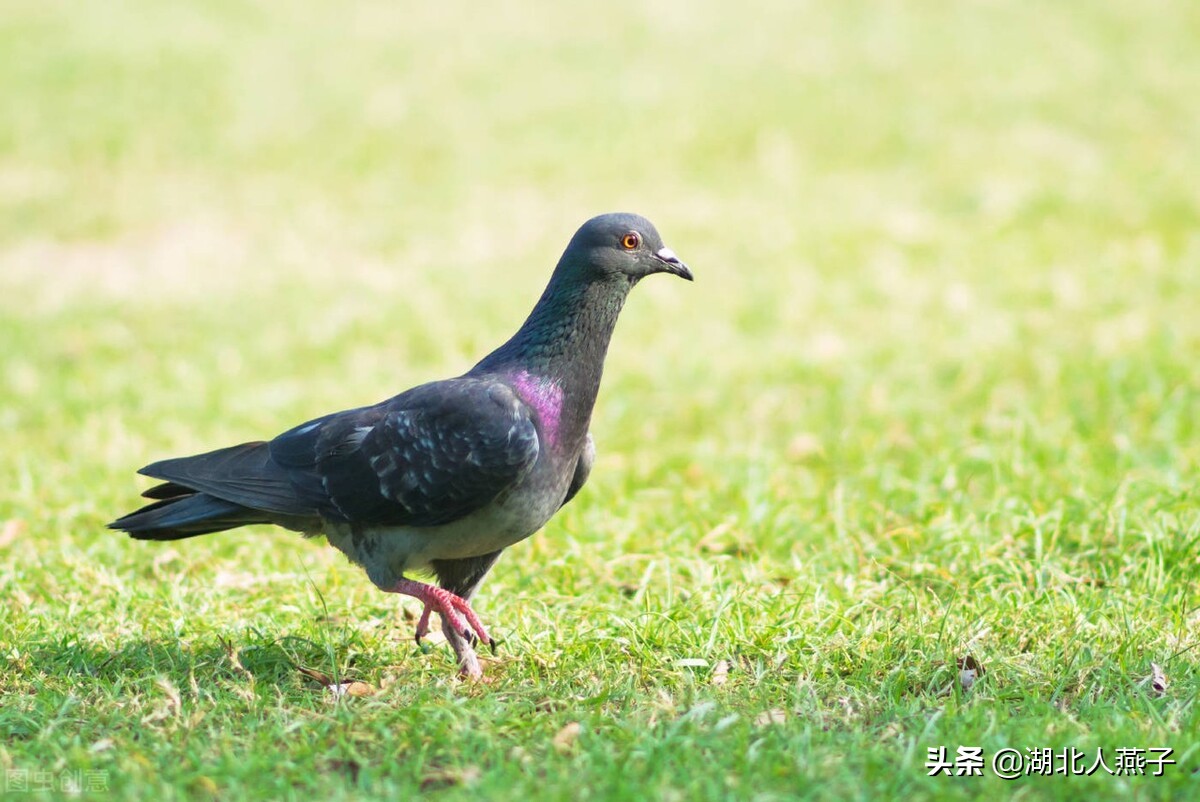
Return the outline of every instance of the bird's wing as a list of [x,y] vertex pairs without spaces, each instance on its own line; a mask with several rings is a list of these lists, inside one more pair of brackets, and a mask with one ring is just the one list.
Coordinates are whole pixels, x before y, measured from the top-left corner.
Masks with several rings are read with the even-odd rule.
[[480,379],[456,379],[420,386],[380,405],[318,419],[281,435],[269,444],[274,461],[287,470],[300,496],[322,509],[323,514],[346,521],[370,525],[436,526],[454,521],[486,506],[516,483],[534,466],[540,450],[537,433],[526,405],[503,383]]

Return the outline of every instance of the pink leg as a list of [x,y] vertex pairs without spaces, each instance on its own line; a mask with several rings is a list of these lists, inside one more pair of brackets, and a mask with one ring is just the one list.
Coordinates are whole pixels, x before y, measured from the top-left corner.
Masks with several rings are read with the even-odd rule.
[[414,597],[423,602],[425,607],[417,627],[417,641],[428,631],[428,619],[431,611],[436,611],[442,614],[458,634],[469,640],[476,636],[484,644],[491,644],[492,640],[468,602],[447,590],[431,585],[402,578],[390,591]]

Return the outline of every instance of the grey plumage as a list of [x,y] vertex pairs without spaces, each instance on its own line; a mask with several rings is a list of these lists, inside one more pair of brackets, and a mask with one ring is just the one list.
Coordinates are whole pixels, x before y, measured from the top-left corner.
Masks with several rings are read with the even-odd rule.
[[[596,452],[588,428],[612,331],[628,291],[645,275],[663,271],[691,280],[691,272],[663,244],[652,224],[634,214],[595,217],[575,233],[540,300],[517,333],[463,376],[418,386],[379,404],[324,416],[296,427],[267,442],[251,442],[190,457],[164,460],[144,467],[140,472],[163,481],[143,494],[153,502],[109,524],[141,540],[174,540],[252,524],[272,523],[310,535],[321,534],[363,568],[380,589],[416,596],[427,604],[418,637],[431,610],[438,611],[465,672],[478,673],[478,664],[465,640],[473,634],[488,639],[467,603],[504,548],[532,534],[584,487]],[[408,579],[407,573],[429,569],[455,598]]]

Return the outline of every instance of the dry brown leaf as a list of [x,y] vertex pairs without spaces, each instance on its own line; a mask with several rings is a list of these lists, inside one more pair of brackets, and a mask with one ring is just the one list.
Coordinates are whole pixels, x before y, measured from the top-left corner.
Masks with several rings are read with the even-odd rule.
[[361,681],[351,681],[351,682],[335,684],[327,686],[329,690],[335,698],[340,698],[345,696],[360,697],[373,695],[378,691],[371,685]]
[[560,729],[553,739],[552,743],[555,750],[561,754],[569,752],[573,747],[582,732],[582,725],[578,722],[570,722]]
[[341,698],[347,696],[358,697],[374,695],[378,691],[375,687],[365,682],[354,680],[339,683],[335,683],[331,677],[321,671],[300,666],[296,668],[300,673],[320,684],[336,698]]
[[300,673],[326,687],[334,684],[333,679],[324,673],[317,670],[301,666],[296,668]]

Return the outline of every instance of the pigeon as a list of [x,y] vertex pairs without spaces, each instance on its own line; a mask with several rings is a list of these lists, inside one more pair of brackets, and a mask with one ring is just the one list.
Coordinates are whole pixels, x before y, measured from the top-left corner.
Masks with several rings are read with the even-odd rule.
[[[516,333],[462,376],[419,385],[381,403],[326,415],[287,430],[270,441],[254,441],[193,456],[158,461],[138,471],[161,482],[142,493],[151,502],[107,525],[141,540],[171,541],[257,524],[274,524],[310,537],[320,535],[360,567],[380,590],[417,598],[424,606],[415,631],[418,644],[428,631],[431,613],[438,613],[462,674],[478,678],[482,673],[472,645],[495,643],[471,606],[471,598],[504,549],[534,534],[584,487],[595,461],[595,445],[588,429],[612,332],[630,290],[644,277],[661,272],[693,281],[692,272],[663,242],[653,223],[638,215],[614,212],[589,219],[571,238],[537,304]],[[436,576],[436,586],[411,577],[415,574]]]

